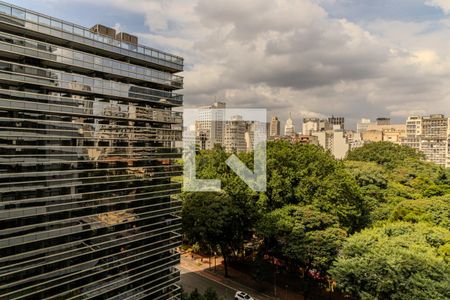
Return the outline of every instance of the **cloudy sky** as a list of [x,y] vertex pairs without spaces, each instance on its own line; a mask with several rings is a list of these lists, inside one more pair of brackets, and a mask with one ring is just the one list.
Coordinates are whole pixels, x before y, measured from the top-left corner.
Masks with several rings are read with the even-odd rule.
[[11,3],[87,26],[100,23],[138,35],[142,43],[178,54],[185,58],[185,86],[184,92],[186,106],[195,106],[223,100],[232,108],[259,107],[268,109],[270,115],[277,114],[283,121],[291,113],[297,125],[304,116],[325,116],[333,114],[346,117],[353,124],[361,117],[387,116],[399,121],[412,114],[444,113],[450,116],[450,0],[94,0],[10,0]]

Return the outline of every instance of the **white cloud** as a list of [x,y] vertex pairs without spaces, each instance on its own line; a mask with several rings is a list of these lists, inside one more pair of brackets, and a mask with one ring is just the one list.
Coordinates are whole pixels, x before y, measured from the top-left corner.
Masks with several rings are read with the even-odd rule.
[[[147,30],[135,33],[146,43],[152,46],[170,50],[185,57],[185,101],[188,106],[210,103],[217,97],[235,107],[266,107],[284,119],[291,111],[295,117],[317,115],[340,114],[350,118],[385,116],[404,117],[412,112],[431,113],[438,112],[450,114],[450,56],[450,24],[447,19],[410,22],[378,19],[361,25],[345,19],[334,19],[319,4],[337,2],[333,0],[161,0],[97,0],[109,7],[144,15]],[[426,4],[440,7],[445,13],[450,13],[450,0],[429,0]],[[77,0],[87,2],[91,0]]]
[[450,0],[426,0],[425,3],[427,5],[439,8],[446,14],[450,14]]

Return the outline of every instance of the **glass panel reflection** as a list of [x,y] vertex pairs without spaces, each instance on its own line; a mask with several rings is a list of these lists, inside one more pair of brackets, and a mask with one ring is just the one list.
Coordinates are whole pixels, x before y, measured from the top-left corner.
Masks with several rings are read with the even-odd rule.
[[[74,298],[123,299],[128,298],[169,299],[178,297],[181,289],[176,285],[180,275],[176,267],[180,256],[174,249],[180,245],[181,237],[180,202],[177,198],[181,187],[172,177],[182,175],[182,167],[178,162],[182,154],[177,144],[182,138],[182,114],[171,109],[182,105],[182,95],[171,92],[182,87],[182,78],[162,70],[171,70],[157,67],[176,57],[164,54],[159,60],[150,56],[146,57],[158,70],[127,63],[147,48],[132,46],[91,33],[85,28],[0,2],[0,12],[7,23],[0,23],[0,156],[0,299],[65,299]],[[120,46],[131,50],[123,61],[97,55],[99,44],[95,46],[81,36]],[[35,40],[30,29],[38,31],[41,39],[56,42],[55,35],[82,43],[89,53]],[[26,28],[27,38],[3,32],[4,26]],[[177,66],[173,63],[171,72],[182,68],[182,58]],[[154,50],[151,55],[158,58],[161,52]]]

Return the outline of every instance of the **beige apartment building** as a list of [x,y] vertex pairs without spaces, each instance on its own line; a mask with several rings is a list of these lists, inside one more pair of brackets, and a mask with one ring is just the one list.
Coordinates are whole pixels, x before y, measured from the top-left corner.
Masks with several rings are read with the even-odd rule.
[[224,147],[226,152],[232,153],[237,152],[243,152],[247,151],[247,141],[246,137],[247,127],[247,122],[243,120],[242,116],[233,116],[230,120],[225,122]]
[[319,146],[318,136],[300,134],[296,134],[292,136],[281,136],[276,138],[275,140],[282,140],[291,142],[293,144],[299,143],[302,144],[311,144]]
[[225,122],[225,112],[226,104],[223,102],[216,102],[211,105],[202,107],[199,110],[199,120],[197,120],[195,124],[196,128],[195,128],[197,140],[197,143],[200,144],[200,148],[204,150],[208,150],[213,149],[215,145],[223,145],[224,140]]
[[287,120],[285,126],[285,135],[288,136],[295,136],[296,132],[295,127],[295,125],[291,117],[291,115]]
[[346,137],[343,130],[342,130],[340,125],[336,124],[333,126],[333,130],[322,131],[318,132],[313,132],[312,135],[316,137],[320,146],[321,146],[325,149],[329,150],[336,159],[344,159],[348,152],[350,148],[350,146]]
[[361,133],[362,136],[362,140],[365,142],[379,142],[383,141],[383,132],[379,130],[367,130]]
[[389,141],[394,143],[399,144],[406,138],[406,125],[402,124],[386,124],[372,123],[367,126],[366,131],[362,132],[363,140],[369,142]]
[[269,137],[272,138],[277,137],[281,135],[281,124],[278,118],[279,117],[274,116],[271,120],[269,130]]
[[441,114],[435,114],[428,116],[412,116],[407,119],[406,124],[406,137],[402,143],[424,153],[426,160],[430,161],[442,166],[450,167],[450,149],[449,145],[450,129],[450,122],[448,118]]

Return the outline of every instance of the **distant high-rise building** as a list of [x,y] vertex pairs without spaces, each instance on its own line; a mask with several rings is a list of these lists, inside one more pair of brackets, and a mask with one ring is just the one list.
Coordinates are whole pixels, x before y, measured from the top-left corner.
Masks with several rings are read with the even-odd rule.
[[340,125],[335,124],[333,130],[320,131],[318,132],[313,132],[312,135],[317,137],[319,144],[325,149],[329,150],[336,159],[344,159],[350,149],[350,145],[344,132],[340,127]]
[[281,135],[281,127],[279,119],[275,116],[271,118],[270,128],[269,137],[276,137]]
[[383,141],[383,131],[370,129],[371,130],[366,130],[361,133],[362,139],[363,141],[367,143],[370,142],[379,142]]
[[349,145],[349,150],[353,150],[357,148],[361,147],[364,145],[364,141],[362,139],[362,134],[354,131],[352,130],[347,130],[349,131],[345,131],[344,135],[347,140],[347,142]]
[[339,125],[337,126],[341,127],[339,128],[344,130],[345,128],[345,118],[343,117],[339,117],[331,116],[333,117],[329,117],[327,121],[331,126],[332,129],[334,126],[335,125]]
[[183,87],[183,78],[175,74],[183,70],[183,58],[139,44],[137,37],[124,33],[116,34],[114,29],[99,25],[88,28],[15,6],[0,1],[0,114],[1,118],[0,161],[0,299],[178,299],[180,295],[177,247],[181,245],[180,202],[174,197],[180,192],[181,184],[173,181],[171,177],[182,175],[182,168],[176,161],[181,158],[181,150],[174,144],[182,140],[182,114],[172,109],[183,105],[182,95],[173,92]]
[[292,136],[296,134],[295,129],[295,125],[291,117],[291,115],[286,122],[285,127],[285,135],[288,136]]
[[242,116],[233,116],[230,120],[225,122],[225,126],[224,145],[225,151],[230,152],[244,152],[248,150],[247,144],[249,137],[251,140],[251,135],[246,138],[247,126],[247,122],[243,120]]
[[[267,138],[267,133],[270,129],[270,123],[254,121],[246,121],[246,129],[245,136],[246,146],[247,152],[250,152],[254,150],[255,144],[255,140],[257,142],[262,140],[266,141],[268,137]],[[281,136],[275,136],[271,138],[275,139],[274,140],[280,137]]]
[[345,126],[345,118],[332,116],[333,117],[331,117],[324,119],[320,119],[318,123],[318,131],[328,131],[333,130],[337,127],[336,126],[341,129],[344,130]]
[[312,135],[294,134],[296,135],[288,136],[282,136],[275,139],[278,140],[282,140],[291,142],[293,144],[298,144],[296,143],[302,144],[306,144],[319,145],[318,139],[316,136]]
[[313,131],[314,132],[320,131],[319,130],[319,119],[317,118],[304,118],[303,121],[302,130],[302,134],[305,135],[311,135]]
[[371,124],[371,120],[366,118],[362,118],[357,124],[357,133],[362,133],[366,131],[367,131],[368,126]]
[[371,135],[377,139],[378,136],[381,136],[381,141],[387,141],[398,144],[401,144],[406,137],[406,128],[405,124],[390,124],[390,122],[385,122],[385,125],[375,124],[368,124],[366,132],[363,132],[363,136],[364,141],[369,141],[374,142],[379,140],[372,140],[369,138]]
[[379,125],[389,125],[391,124],[391,120],[390,118],[386,118],[382,117],[384,118],[377,118],[376,120],[376,124]]
[[215,145],[223,145],[224,141],[225,119],[225,112],[226,104],[223,102],[215,102],[213,105],[206,106],[199,108],[199,114],[198,119],[196,122],[196,134],[198,139],[198,143],[204,146],[205,149],[213,149]]
[[403,144],[423,152],[427,160],[443,166],[450,167],[449,142],[450,134],[450,130],[449,126],[450,120],[441,114],[436,114],[434,115],[419,117],[421,116],[412,116],[407,119],[406,124],[406,137],[403,142]]
[[318,131],[321,132],[331,130],[332,130],[332,126],[331,125],[328,121],[327,119],[321,119],[319,120],[319,124]]

